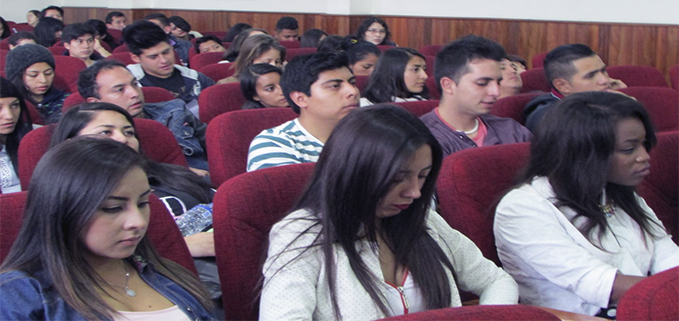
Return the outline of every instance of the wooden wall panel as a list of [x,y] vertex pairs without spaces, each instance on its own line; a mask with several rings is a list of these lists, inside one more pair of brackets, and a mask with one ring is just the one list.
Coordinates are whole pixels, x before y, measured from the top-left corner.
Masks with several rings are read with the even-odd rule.
[[[457,38],[471,33],[490,38],[504,46],[508,53],[514,53],[523,57],[530,63],[531,57],[536,54],[548,51],[562,44],[571,43],[582,43],[591,47],[610,65],[651,65],[666,73],[673,66],[679,64],[679,25],[654,25],[541,21],[484,19],[477,19],[383,16],[392,33],[392,40],[401,46],[416,48],[431,44],[443,44]],[[277,19],[285,15],[295,17],[300,23],[300,29],[319,28],[331,34],[345,35],[355,33],[358,26],[366,16],[350,16],[315,14],[299,14],[256,12],[143,9],[122,9],[129,21],[141,19],[146,15],[155,12],[161,12],[169,16],[180,15],[192,24],[193,29],[200,31],[226,30],[235,23],[243,22],[273,33]],[[106,13],[114,9],[98,8],[66,7],[65,22],[70,23],[95,18],[104,20]]]

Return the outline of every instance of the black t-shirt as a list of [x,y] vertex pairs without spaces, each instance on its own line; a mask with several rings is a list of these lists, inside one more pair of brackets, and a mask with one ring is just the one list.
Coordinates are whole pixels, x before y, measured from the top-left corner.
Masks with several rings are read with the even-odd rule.
[[185,99],[189,98],[187,94],[187,89],[182,76],[179,70],[175,68],[171,76],[167,78],[159,78],[146,73],[145,76],[154,86],[163,88],[169,91],[173,94],[175,98],[179,98],[183,100],[188,103],[192,98],[188,101]]

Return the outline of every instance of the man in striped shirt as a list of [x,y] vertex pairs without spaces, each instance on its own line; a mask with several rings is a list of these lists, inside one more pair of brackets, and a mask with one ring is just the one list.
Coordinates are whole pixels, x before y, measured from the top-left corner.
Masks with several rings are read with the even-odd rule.
[[275,127],[263,131],[253,139],[249,149],[247,165],[247,171],[292,164],[312,162],[316,162],[325,142],[338,122],[352,110],[358,108],[360,95],[355,83],[355,77],[349,68],[347,56],[343,53],[333,52],[320,52],[309,55],[297,56],[287,66],[281,78],[281,87],[293,111],[299,114],[299,117]]

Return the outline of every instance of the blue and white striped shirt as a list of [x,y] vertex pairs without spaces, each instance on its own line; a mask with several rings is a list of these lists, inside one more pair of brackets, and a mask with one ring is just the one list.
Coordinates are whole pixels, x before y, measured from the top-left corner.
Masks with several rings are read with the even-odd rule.
[[298,119],[294,119],[275,127],[263,131],[254,138],[250,145],[248,154],[247,169],[248,172],[260,169],[278,166],[302,163],[317,162],[324,143],[319,140],[311,134],[300,124]]

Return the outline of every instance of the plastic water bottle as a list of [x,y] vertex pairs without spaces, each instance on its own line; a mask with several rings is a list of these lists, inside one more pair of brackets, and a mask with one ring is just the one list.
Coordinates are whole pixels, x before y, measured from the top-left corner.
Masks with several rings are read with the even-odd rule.
[[212,225],[212,217],[213,202],[208,204],[201,204],[197,205],[181,215],[175,218],[175,220],[181,232],[184,237],[192,235],[200,232]]

